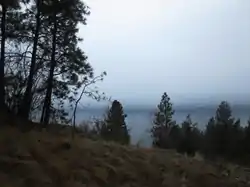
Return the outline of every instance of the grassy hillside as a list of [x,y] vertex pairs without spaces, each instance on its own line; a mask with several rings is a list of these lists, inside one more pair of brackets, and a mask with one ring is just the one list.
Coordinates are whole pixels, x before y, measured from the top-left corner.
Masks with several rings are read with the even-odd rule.
[[0,187],[17,187],[21,186],[26,187],[53,187],[57,186],[64,187],[88,187],[159,187],[163,186],[170,187],[217,187],[250,186],[250,172],[246,169],[227,164],[221,164],[209,163],[201,159],[195,158],[187,158],[178,154],[173,151],[168,151],[149,149],[142,149],[122,146],[112,143],[93,141],[77,136],[74,141],[70,141],[70,136],[65,134],[59,134],[44,132],[31,132],[21,133],[16,128],[6,127],[0,128]]

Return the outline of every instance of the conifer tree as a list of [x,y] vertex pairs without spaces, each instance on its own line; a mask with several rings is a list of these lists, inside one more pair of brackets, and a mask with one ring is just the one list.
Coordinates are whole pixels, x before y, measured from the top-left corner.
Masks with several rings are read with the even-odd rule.
[[[45,4],[42,11],[48,17],[48,27],[51,28],[51,41],[49,45],[51,46],[50,66],[48,76],[46,83],[46,93],[44,102],[44,106],[42,112],[41,122],[45,124],[49,124],[51,103],[53,88],[56,84],[54,80],[58,80],[58,74],[62,75],[62,79],[67,81],[66,86],[74,84],[79,88],[81,86],[78,80],[80,76],[93,76],[92,69],[90,65],[86,61],[87,59],[82,50],[77,47],[78,41],[81,39],[77,37],[78,28],[77,27],[79,23],[86,24],[85,15],[89,14],[87,7],[85,4],[78,0],[68,1],[70,0],[58,1],[44,0]],[[57,63],[60,58],[64,59],[64,63]],[[57,77],[53,76],[57,72]],[[71,73],[65,77],[66,73]],[[51,27],[49,23],[53,23]]]
[[105,119],[106,127],[107,128],[102,129],[102,134],[105,140],[110,140],[121,143],[122,144],[129,144],[130,140],[129,130],[128,129],[125,120],[126,116],[124,113],[122,104],[119,101],[115,100],[112,103],[112,105],[107,114],[106,121]]
[[[33,120],[37,120],[41,119],[41,121],[47,123],[53,118],[58,118],[60,122],[68,123],[68,114],[65,109],[67,102],[72,108],[78,92],[81,87],[89,82],[94,76],[94,72],[92,67],[87,61],[87,57],[83,50],[79,48],[79,43],[83,39],[78,37],[79,23],[86,24],[86,16],[89,15],[89,9],[82,1],[78,0],[69,1],[69,0],[58,1],[46,0],[23,0],[24,6],[20,9],[11,9],[7,12],[6,23],[6,34],[5,77],[6,82],[5,86],[6,92],[5,97],[5,101],[7,105],[11,110],[27,119],[28,117]],[[57,32],[53,32],[55,24],[57,25]],[[56,23],[52,20],[56,17]],[[45,114],[42,116],[38,115]]]
[[32,90],[34,82],[34,77],[36,76],[37,72],[36,68],[37,62],[37,58],[39,39],[41,28],[41,8],[43,1],[44,0],[35,0],[35,1],[31,8],[34,10],[35,14],[35,18],[34,35],[32,38],[32,45],[33,43],[32,50],[31,61],[30,65],[28,78],[27,80],[27,84],[22,102],[20,108],[19,113],[23,118],[28,119],[29,117],[30,112],[32,103],[33,93],[32,95]]
[[180,144],[179,151],[183,153],[187,153],[190,156],[194,156],[196,151],[200,148],[201,134],[199,130],[197,128],[197,123],[194,123],[192,120],[190,115],[187,115],[186,119],[183,121],[181,129],[182,135]]
[[162,96],[160,104],[159,103],[157,111],[155,114],[155,118],[153,122],[153,126],[151,130],[151,135],[153,139],[153,145],[162,148],[171,148],[171,147],[173,143],[171,143],[171,133],[172,128],[175,126],[175,121],[173,121],[174,110],[173,109],[172,104],[170,101],[170,99],[166,92],[162,95]]
[[5,71],[4,73],[5,65],[5,52],[6,44],[7,34],[6,30],[8,22],[7,21],[7,16],[8,10],[14,8],[18,7],[19,3],[19,1],[17,0],[2,0],[0,1],[1,9],[1,46],[0,65],[0,109],[4,109],[5,107]]
[[245,132],[244,139],[243,144],[244,142],[244,153],[250,155],[250,118],[248,121],[248,125],[245,127],[244,132]]
[[229,158],[235,157],[238,153],[239,149],[242,136],[242,130],[240,126],[240,120],[235,120],[232,116],[232,111],[229,103],[225,101],[222,101],[218,107],[216,111],[216,113],[215,118],[212,118],[209,123],[206,130],[205,135],[205,144],[207,147],[207,152],[220,155],[221,156]]

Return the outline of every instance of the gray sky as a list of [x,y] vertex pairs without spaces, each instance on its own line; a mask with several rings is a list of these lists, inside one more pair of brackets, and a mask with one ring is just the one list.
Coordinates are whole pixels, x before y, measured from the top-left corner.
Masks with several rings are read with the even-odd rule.
[[130,0],[85,0],[91,9],[91,14],[88,18],[88,26],[81,27],[80,34],[85,40],[80,46],[85,50],[90,62],[95,69],[97,74],[105,70],[108,74],[103,83],[99,84],[100,90],[115,99],[119,99],[126,104],[136,102],[146,104],[157,104],[163,92],[167,91],[175,103],[207,102],[228,99],[232,101],[239,101],[250,100],[250,0],[244,0]]

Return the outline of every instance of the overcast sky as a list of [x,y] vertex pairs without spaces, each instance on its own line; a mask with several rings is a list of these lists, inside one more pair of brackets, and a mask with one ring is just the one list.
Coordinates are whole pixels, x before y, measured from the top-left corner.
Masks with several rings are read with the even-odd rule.
[[250,0],[245,0],[85,0],[91,9],[91,14],[88,18],[88,25],[80,28],[80,36],[84,37],[84,42],[80,45],[85,51],[97,74],[106,70],[108,74],[103,83],[99,84],[100,90],[115,99],[119,99],[125,104],[137,102],[145,104],[158,103],[162,94],[165,90],[175,103],[209,102],[216,100],[228,99],[232,101],[239,101],[250,100]]

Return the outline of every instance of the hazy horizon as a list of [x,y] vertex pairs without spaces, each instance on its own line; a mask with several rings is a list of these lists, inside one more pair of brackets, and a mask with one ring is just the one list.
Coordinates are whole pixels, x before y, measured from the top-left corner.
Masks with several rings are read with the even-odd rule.
[[[134,106],[124,104],[124,113],[127,114],[126,123],[130,130],[131,138],[131,143],[135,144],[142,140],[144,146],[150,146],[152,142],[150,137],[149,130],[152,127],[154,116],[155,111],[156,113],[157,105],[145,106],[134,105]],[[209,104],[211,105],[203,105],[203,107],[192,105],[172,105],[175,112],[173,116],[173,120],[180,125],[186,118],[188,114],[191,116],[193,122],[197,123],[197,127],[202,130],[204,130],[210,118],[215,116],[218,105]],[[94,108],[92,104],[92,107],[78,108],[76,118],[77,125],[87,121],[92,122],[96,120],[94,119],[99,119],[103,120],[106,112],[107,106],[102,106],[98,105]],[[236,119],[240,119],[241,125],[246,126],[250,118],[250,105],[244,106],[246,105],[231,105],[232,112],[232,116]]]
[[[176,108],[180,109],[189,110],[190,110],[202,108],[215,110],[221,102],[222,101],[218,102],[205,102],[201,103],[203,102],[177,103],[173,103],[174,110]],[[153,109],[151,110],[156,109],[160,101],[157,103],[150,103],[130,102],[126,102],[122,103],[123,107],[126,109],[126,108],[130,110],[132,109],[141,110],[146,109],[144,110]],[[99,102],[92,102],[90,101],[89,103],[85,103],[78,106],[78,109],[81,110],[92,110],[99,109],[103,110],[107,109],[108,106],[111,106],[111,102],[107,101]],[[243,109],[249,109],[249,115],[250,113],[250,103],[240,103],[227,101],[234,110]]]
[[[250,79],[250,20],[250,1],[242,0],[159,0],[152,1],[148,0],[85,0],[91,9],[91,13],[87,20],[87,26],[80,26],[80,35],[85,39],[80,46],[85,52],[94,68],[97,75],[103,71],[108,73],[103,82],[97,84],[100,91],[125,104],[131,104],[135,102],[142,104],[156,105],[159,101],[162,93],[166,91],[175,104],[199,103],[218,103],[222,100],[227,100],[232,103],[250,103],[250,87],[248,83]],[[96,103],[84,98],[81,103]]]

